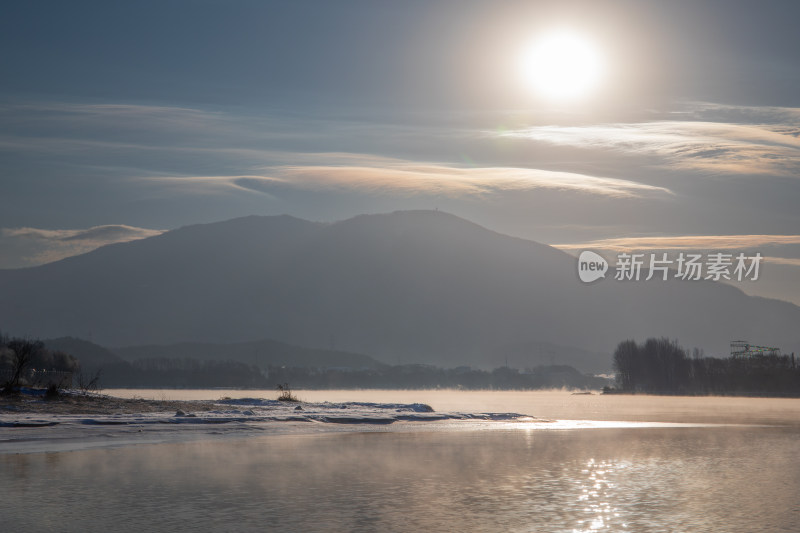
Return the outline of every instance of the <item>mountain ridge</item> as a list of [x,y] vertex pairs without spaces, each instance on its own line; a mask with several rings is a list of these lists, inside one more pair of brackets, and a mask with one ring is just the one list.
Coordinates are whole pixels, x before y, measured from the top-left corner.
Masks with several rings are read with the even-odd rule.
[[7,303],[0,308],[0,323],[4,330],[44,337],[91,336],[106,346],[154,344],[247,342],[267,338],[293,345],[321,348],[333,345],[344,351],[367,354],[389,364],[415,362],[449,366],[468,364],[487,367],[511,353],[522,367],[537,360],[536,343],[569,346],[607,358],[619,340],[663,335],[718,356],[727,352],[728,342],[736,337],[798,351],[793,325],[800,323],[800,308],[788,302],[747,296],[739,288],[718,283],[679,281],[622,282],[609,279],[586,285],[578,281],[575,257],[547,245],[498,233],[456,216],[438,211],[399,211],[395,213],[364,215],[333,223],[311,222],[289,216],[249,216],[216,223],[191,225],[145,239],[106,246],[82,255],[27,269],[0,271],[0,290]]

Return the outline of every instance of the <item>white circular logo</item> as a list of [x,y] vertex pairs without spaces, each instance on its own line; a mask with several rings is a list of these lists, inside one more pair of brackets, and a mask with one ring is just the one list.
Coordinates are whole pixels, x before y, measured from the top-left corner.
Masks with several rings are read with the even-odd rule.
[[604,277],[608,269],[608,263],[603,257],[592,251],[582,251],[578,259],[578,275],[582,282],[589,283]]

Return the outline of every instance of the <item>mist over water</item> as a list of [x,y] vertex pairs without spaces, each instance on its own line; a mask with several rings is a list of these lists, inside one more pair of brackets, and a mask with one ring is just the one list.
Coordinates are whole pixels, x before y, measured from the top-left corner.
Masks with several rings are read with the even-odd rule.
[[138,531],[210,530],[221,531],[661,531],[792,531],[800,515],[795,496],[800,488],[800,472],[795,465],[797,431],[781,428],[729,428],[573,430],[562,431],[364,432],[308,436],[271,436],[224,442],[199,442],[49,454],[7,455],[0,457],[0,469],[7,496],[4,518],[20,530],[80,531],[93,530]]
[[[800,425],[800,398],[769,398],[702,396],[603,395],[596,393],[588,395],[576,395],[564,390],[536,391],[477,391],[431,390],[400,391],[395,390],[295,390],[300,400],[311,402],[347,402],[352,401],[386,403],[426,403],[438,411],[483,412],[515,412],[548,419],[737,424],[765,424]],[[119,397],[176,400],[203,400],[225,398],[277,398],[275,390],[208,389],[111,389],[103,392]]]
[[[693,422],[707,425],[661,426],[655,423],[609,428],[554,423],[553,430],[526,424],[429,423],[417,426],[403,424],[308,434],[275,434],[265,431],[256,436],[61,452],[0,455],[0,480],[6,493],[3,518],[17,530],[76,531],[164,531],[187,530],[244,531],[622,531],[724,531],[729,532],[794,531],[800,517],[800,468],[797,463],[800,401],[780,399],[573,395],[566,391],[520,392],[395,391],[299,391],[300,398],[311,401],[425,401],[438,410],[485,411],[515,411],[552,419]],[[138,391],[140,396],[179,398],[231,396],[235,391]],[[240,396],[258,396],[257,391],[238,391]]]

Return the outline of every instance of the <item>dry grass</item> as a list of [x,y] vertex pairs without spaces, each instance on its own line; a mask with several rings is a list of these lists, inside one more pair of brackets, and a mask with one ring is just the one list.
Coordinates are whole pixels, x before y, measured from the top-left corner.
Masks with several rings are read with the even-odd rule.
[[155,400],[137,398],[133,399],[125,399],[102,395],[89,394],[85,395],[63,395],[45,401],[43,397],[38,397],[23,395],[4,397],[0,398],[0,412],[56,414],[134,414],[138,413],[175,412],[180,409],[186,412],[208,411],[215,408],[213,402],[191,401]]

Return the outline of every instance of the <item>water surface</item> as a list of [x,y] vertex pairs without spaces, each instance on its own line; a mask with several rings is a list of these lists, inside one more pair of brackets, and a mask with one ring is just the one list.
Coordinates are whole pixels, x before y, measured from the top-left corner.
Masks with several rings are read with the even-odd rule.
[[552,431],[360,432],[319,435],[258,437],[241,440],[168,444],[73,452],[0,456],[0,471],[4,488],[4,521],[18,531],[172,531],[189,529],[223,531],[720,531],[732,532],[795,531],[800,515],[796,494],[800,493],[800,470],[797,466],[797,432],[784,428],[605,429]]
[[[304,434],[283,434],[266,429],[255,436],[125,446],[67,452],[0,454],[4,530],[15,531],[149,531],[202,530],[231,531],[471,531],[583,532],[596,531],[671,532],[720,531],[730,532],[795,531],[800,520],[800,429],[797,400],[615,396],[573,396],[567,392],[515,393],[428,391],[299,391],[305,400],[401,402],[426,402],[438,410],[519,412],[562,420],[617,420],[703,423],[695,426],[561,422],[553,425],[440,422],[347,428]],[[185,391],[155,391],[156,397],[185,398],[195,393]],[[234,391],[204,391],[205,398],[232,396]],[[259,396],[251,391],[239,391],[241,396]]]

